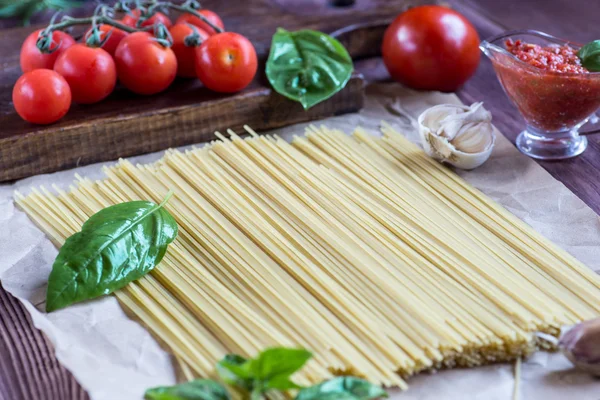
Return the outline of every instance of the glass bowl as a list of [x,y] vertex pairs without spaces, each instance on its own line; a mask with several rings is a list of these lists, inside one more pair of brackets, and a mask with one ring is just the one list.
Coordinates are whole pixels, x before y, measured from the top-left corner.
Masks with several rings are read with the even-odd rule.
[[581,154],[587,146],[587,138],[579,135],[579,128],[589,120],[600,107],[600,72],[580,73],[563,73],[539,69],[521,60],[506,50],[504,43],[508,40],[537,44],[543,46],[568,45],[578,50],[582,45],[572,42],[563,40],[539,31],[527,30],[506,32],[481,42],[480,48],[491,61],[504,91],[520,112],[526,122],[526,128],[518,136],[516,144],[520,151],[533,158],[549,160],[570,158]]

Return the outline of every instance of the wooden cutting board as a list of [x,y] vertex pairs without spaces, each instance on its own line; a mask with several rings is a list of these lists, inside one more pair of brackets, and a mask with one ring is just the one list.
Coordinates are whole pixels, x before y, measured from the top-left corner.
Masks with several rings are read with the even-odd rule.
[[362,107],[364,80],[360,74],[355,73],[346,88],[328,100],[306,111],[297,103],[288,100],[271,90],[264,73],[264,63],[268,55],[271,38],[277,27],[293,30],[308,28],[331,33],[341,40],[355,59],[377,55],[385,26],[399,13],[409,6],[433,1],[421,0],[358,0],[349,6],[335,6],[346,2],[333,0],[246,0],[237,2],[208,0],[202,2],[203,6],[220,14],[228,31],[238,32],[248,37],[255,46],[260,60],[259,71],[253,83],[242,92],[231,95],[217,94],[206,89],[196,80],[178,79],[166,92],[152,96],[138,96],[120,87],[105,101],[92,105],[73,105],[67,116],[56,124],[45,126],[37,126],[21,120],[14,110],[11,99],[13,85],[21,74],[19,66],[19,48],[24,39],[35,28],[18,28],[0,32],[0,162],[0,181],[6,181],[98,162],[111,160],[209,140],[213,138],[214,131],[230,128],[240,130],[245,123],[259,131],[340,114],[358,111]]

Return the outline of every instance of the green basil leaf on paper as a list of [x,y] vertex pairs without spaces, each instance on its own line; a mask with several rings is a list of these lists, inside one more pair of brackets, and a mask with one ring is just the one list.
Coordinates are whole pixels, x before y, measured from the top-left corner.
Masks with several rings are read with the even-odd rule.
[[253,380],[252,375],[248,368],[247,360],[243,357],[234,354],[230,354],[225,356],[222,360],[218,362],[216,368],[219,375],[225,383],[238,387],[247,391],[252,391],[253,387]]
[[303,387],[290,380],[290,376],[280,375],[269,379],[265,384],[265,389],[281,390],[282,391],[294,389],[299,389]]
[[284,390],[302,388],[291,380],[291,376],[303,367],[312,356],[309,351],[303,349],[279,348],[266,349],[253,359],[246,359],[240,356],[232,354],[228,355],[217,364],[217,370],[221,378],[227,383],[251,393],[251,398],[259,398],[264,393],[270,390]]
[[225,388],[217,382],[205,379],[199,379],[174,386],[168,386],[152,388],[147,390],[144,396],[145,400],[230,400],[230,396]]
[[282,348],[270,348],[260,353],[256,358],[249,361],[250,364],[249,369],[252,371],[254,378],[266,382],[268,387],[269,381],[276,379],[280,384],[283,378],[288,378],[303,367],[312,356],[311,352],[303,349]]
[[600,40],[595,40],[588,43],[581,48],[578,52],[578,57],[581,59],[583,67],[592,72],[600,72]]
[[365,380],[359,378],[347,376],[348,377],[338,377],[314,386],[302,389],[297,395],[295,400],[333,400],[337,399],[342,400],[369,400],[376,399],[388,396],[387,392],[379,386],[373,384]]
[[279,93],[291,99],[299,102],[307,109],[322,101],[327,99],[345,87],[351,76],[353,69],[352,59],[347,51],[339,41],[324,33],[312,30],[303,30],[292,32],[279,28],[273,37],[269,56],[266,66],[266,75],[273,88]]
[[81,231],[69,237],[61,248],[50,273],[48,284],[46,303],[46,310],[50,312],[78,302],[94,298],[111,293],[140,278],[150,271],[163,257],[169,244],[175,239],[178,229],[176,221],[163,206],[172,194],[170,193],[160,205],[147,201],[135,201],[118,204],[108,207],[91,216],[83,225]]

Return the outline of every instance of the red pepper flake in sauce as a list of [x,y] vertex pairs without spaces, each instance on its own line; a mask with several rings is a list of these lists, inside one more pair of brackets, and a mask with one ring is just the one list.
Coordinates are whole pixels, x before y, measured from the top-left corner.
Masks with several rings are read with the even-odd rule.
[[554,45],[543,47],[537,44],[525,43],[520,40],[514,41],[508,39],[505,44],[508,51],[521,60],[535,67],[540,69],[562,73],[588,73],[590,72],[581,65],[581,61],[577,55],[577,50],[567,45]]

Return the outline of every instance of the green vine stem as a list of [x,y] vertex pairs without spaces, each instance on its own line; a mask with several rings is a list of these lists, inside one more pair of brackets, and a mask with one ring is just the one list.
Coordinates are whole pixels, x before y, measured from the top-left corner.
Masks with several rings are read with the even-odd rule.
[[105,15],[95,15],[95,16],[84,18],[73,18],[65,15],[59,23],[52,23],[40,32],[36,44],[40,52],[49,54],[57,50],[59,46],[51,48],[52,42],[52,33],[57,30],[64,30],[72,26],[85,25],[91,25],[95,27],[100,24],[109,25],[127,32],[130,33],[141,31],[151,30],[152,27],[137,29],[121,23]]
[[[156,26],[140,27],[132,27],[124,24],[112,18],[115,11],[130,12],[129,1],[125,0],[119,0],[113,8],[101,4],[95,11],[93,16],[85,18],[75,18],[68,16],[64,16],[59,23],[54,23],[54,17],[46,28],[40,32],[36,44],[39,50],[43,53],[51,53],[57,50],[59,46],[52,47],[52,33],[57,30],[64,30],[72,26],[87,25],[91,25],[93,30],[97,30],[97,25],[108,25],[129,33],[154,30],[157,41],[164,46],[169,46],[172,42],[167,29],[161,23]],[[138,24],[140,24],[160,10],[166,11],[171,10],[194,15],[206,23],[218,33],[224,32],[222,29],[211,22],[203,15],[196,11],[201,8],[199,2],[195,0],[188,0],[181,5],[166,1],[149,0],[151,1],[136,0],[135,4],[135,8],[140,9],[141,15]],[[96,40],[92,40],[89,44],[96,45],[103,45]]]
[[[203,21],[218,33],[222,33],[223,29],[217,26],[207,19],[204,15],[200,14],[197,10],[201,8],[200,3],[194,0],[188,0],[180,5],[167,1],[149,0],[151,1],[143,1],[139,2],[139,8],[146,10],[146,18],[150,18],[157,11],[166,11],[171,10],[183,13],[188,13],[195,16]],[[137,22],[141,23],[142,21]]]
[[73,18],[66,15],[59,23],[50,25],[41,32],[48,33],[48,34],[56,30],[64,30],[72,26],[83,25],[93,25],[94,23],[99,24],[109,25],[127,32],[132,33],[144,30],[150,30],[152,27],[140,29],[129,26],[117,21],[110,17],[106,16],[95,16],[83,18]]

